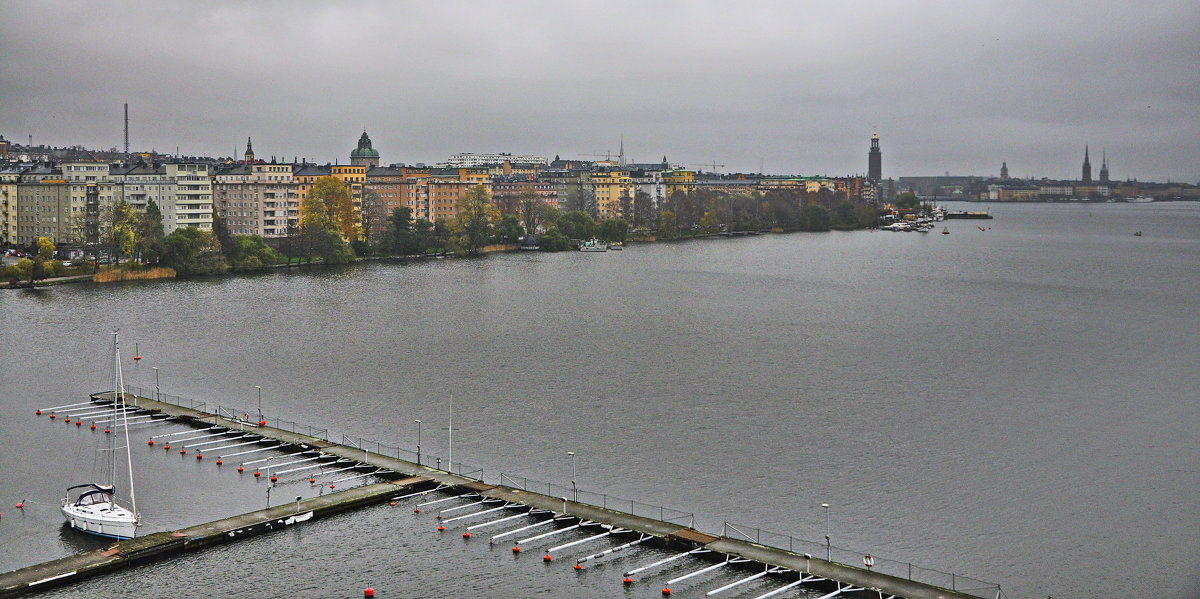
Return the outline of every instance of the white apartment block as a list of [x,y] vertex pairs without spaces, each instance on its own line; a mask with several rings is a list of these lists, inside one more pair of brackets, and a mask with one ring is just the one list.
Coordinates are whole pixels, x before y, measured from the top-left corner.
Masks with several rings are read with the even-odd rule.
[[515,155],[504,153],[481,154],[475,153],[457,153],[452,155],[447,163],[447,167],[460,168],[477,167],[492,164],[500,164],[505,162],[541,165],[546,165],[550,162],[544,157],[532,155]]

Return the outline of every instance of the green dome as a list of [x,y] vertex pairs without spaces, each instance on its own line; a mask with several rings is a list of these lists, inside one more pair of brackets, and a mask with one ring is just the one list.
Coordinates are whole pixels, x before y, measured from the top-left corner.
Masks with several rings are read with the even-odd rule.
[[372,147],[372,143],[365,130],[359,140],[357,148],[351,152],[351,158],[379,158],[379,152]]

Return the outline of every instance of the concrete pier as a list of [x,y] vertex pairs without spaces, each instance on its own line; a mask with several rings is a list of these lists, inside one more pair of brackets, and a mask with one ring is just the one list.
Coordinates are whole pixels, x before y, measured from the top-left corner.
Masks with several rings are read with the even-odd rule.
[[[14,596],[56,584],[65,584],[145,560],[241,538],[387,499],[406,489],[416,492],[441,486],[448,492],[469,492],[486,497],[647,535],[657,544],[689,549],[708,549],[713,559],[740,558],[761,570],[764,565],[788,570],[783,576],[814,578],[806,583],[810,588],[829,589],[848,596],[897,597],[912,599],[969,599],[983,596],[945,588],[761,544],[701,532],[690,527],[594,505],[478,480],[323,439],[267,426],[246,425],[248,430],[267,439],[291,444],[297,451],[313,449],[382,470],[376,475],[393,481],[355,487],[298,502],[271,508],[168,533],[157,533],[115,544],[107,550],[86,552],[0,575],[0,598]],[[238,428],[221,416],[138,396],[137,405],[144,409],[172,416],[177,420],[203,429],[215,425]],[[112,394],[93,394],[93,401],[110,401]],[[997,585],[994,596],[1001,596]]]
[[229,542],[290,526],[357,507],[380,502],[406,489],[417,489],[433,485],[428,478],[411,477],[400,480],[361,486],[170,532],[159,532],[115,543],[106,549],[90,551],[0,574],[0,598],[12,597],[78,581],[149,560],[198,549],[215,544]]

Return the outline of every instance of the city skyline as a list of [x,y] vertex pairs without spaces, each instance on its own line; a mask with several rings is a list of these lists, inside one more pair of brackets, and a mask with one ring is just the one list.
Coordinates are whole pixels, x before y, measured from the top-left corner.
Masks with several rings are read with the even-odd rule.
[[214,5],[187,13],[149,3],[118,3],[100,8],[59,3],[11,6],[0,37],[6,56],[0,130],[11,142],[108,148],[122,146],[122,104],[129,102],[131,148],[189,155],[229,156],[251,135],[261,156],[342,162],[362,129],[369,131],[385,163],[441,162],[456,152],[502,152],[585,158],[618,150],[623,139],[627,160],[670,161],[697,168],[716,162],[722,171],[844,175],[867,173],[866,145],[875,127],[881,137],[883,177],[950,174],[991,175],[1006,161],[1014,177],[1077,179],[1084,145],[1106,152],[1114,180],[1200,180],[1200,124],[1191,116],[1200,94],[1190,60],[1200,49],[1193,35],[1200,18],[1185,2],[1045,7],[1026,2],[904,7],[870,3],[794,7],[783,3],[753,2],[732,18],[724,4],[465,4],[446,6],[370,4],[350,8],[300,4]]

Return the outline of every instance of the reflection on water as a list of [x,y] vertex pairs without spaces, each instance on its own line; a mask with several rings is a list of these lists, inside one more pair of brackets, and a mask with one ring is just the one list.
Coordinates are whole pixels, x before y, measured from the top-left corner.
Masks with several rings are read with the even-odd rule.
[[[416,446],[416,418],[423,421],[422,451],[428,456],[448,456],[448,397],[454,393],[454,459],[483,468],[490,483],[502,473],[569,485],[572,450],[580,488],[695,512],[700,529],[717,532],[726,520],[815,540],[826,534],[821,503],[830,503],[830,535],[837,546],[1002,583],[1009,597],[1060,595],[1184,596],[1200,550],[1191,522],[1200,520],[1200,477],[1178,465],[1200,462],[1194,434],[1200,406],[1188,400],[1200,386],[1195,300],[1200,287],[1200,205],[1183,203],[1091,206],[995,205],[989,231],[952,221],[950,236],[870,232],[780,235],[629,247],[625,252],[503,255],[484,259],[364,264],[335,272],[301,270],[237,278],[75,287],[0,294],[5,323],[0,466],[14,491],[49,506],[0,523],[0,567],[14,567],[66,554],[55,503],[75,471],[86,433],[31,416],[36,407],[71,403],[106,380],[104,351],[113,325],[144,355],[126,374],[131,383],[152,388],[157,365],[164,391],[253,411],[258,384],[266,413],[410,449]],[[441,596],[459,573],[521,581],[501,590],[519,596],[555,594],[539,567],[450,539],[426,538],[424,524],[393,525],[396,512],[379,508],[137,571],[146,588],[175,589],[183,568],[202,596],[229,583],[245,592],[273,573],[287,572],[295,595],[355,594],[365,576],[375,585],[407,585],[393,596]],[[225,469],[135,446],[140,507],[160,531],[259,508],[264,488]],[[345,575],[312,575],[310,539],[345,566]],[[438,559],[412,564],[406,543]],[[582,594],[616,594],[609,586],[583,586]],[[1109,567],[1115,550],[1123,567]]]

